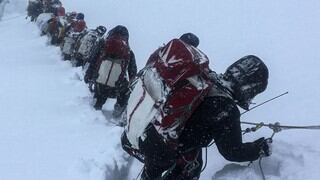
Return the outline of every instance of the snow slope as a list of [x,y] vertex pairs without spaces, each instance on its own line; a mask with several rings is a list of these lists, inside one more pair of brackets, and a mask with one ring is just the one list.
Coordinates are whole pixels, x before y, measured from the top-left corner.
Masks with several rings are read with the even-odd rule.
[[[320,82],[319,60],[320,34],[320,1],[316,0],[249,1],[235,0],[216,1],[192,0],[187,1],[169,0],[160,1],[126,0],[114,1],[108,0],[72,0],[64,0],[63,3],[68,11],[84,12],[89,27],[93,28],[103,23],[109,30],[117,24],[127,25],[130,33],[130,44],[135,53],[139,67],[141,68],[153,50],[174,37],[179,37],[182,33],[192,31],[200,37],[200,49],[208,55],[211,61],[211,67],[218,72],[223,72],[227,66],[244,55],[255,54],[264,59],[270,70],[270,82],[267,91],[255,99],[257,103],[286,91],[290,94],[242,116],[243,120],[255,122],[279,122],[290,125],[305,125],[320,124],[318,105],[320,98],[318,89]],[[119,146],[119,139],[122,129],[115,127],[106,121],[100,112],[95,112],[91,107],[92,98],[81,79],[81,70],[72,68],[69,63],[61,61],[58,48],[46,45],[46,38],[40,37],[35,25],[26,21],[21,17],[6,21],[4,20],[25,12],[22,7],[27,2],[20,0],[11,0],[5,16],[0,24],[0,49],[1,59],[0,76],[3,80],[0,90],[0,117],[1,122],[0,131],[0,179],[16,180],[21,179],[126,179],[125,175],[119,178],[117,172],[125,173],[126,169],[114,171],[105,178],[107,167],[113,168],[114,160],[122,165],[126,164],[123,160],[123,152]],[[318,163],[320,159],[319,131],[288,130],[277,134],[274,139],[274,151],[272,156],[263,160],[262,165],[268,180],[316,180],[320,178]],[[208,165],[201,178],[203,180],[211,179],[226,180],[232,179],[247,180],[261,179],[257,161],[249,167],[232,164],[222,158],[214,146],[208,149]],[[243,137],[248,141],[263,136],[271,136],[271,131],[266,129]],[[136,177],[142,164],[135,162],[128,179]],[[112,101],[104,108],[111,109]]]
[[0,119],[1,123],[0,130],[0,180],[19,180],[23,179],[34,180],[61,180],[65,179],[72,180],[104,179],[107,172],[107,165],[113,169],[116,161],[120,166],[124,163],[123,152],[119,150],[119,137],[123,129],[107,124],[103,115],[93,110],[91,103],[92,99],[91,95],[82,81],[78,81],[81,74],[81,69],[72,68],[69,62],[65,62],[61,60],[59,48],[47,45],[47,38],[39,36],[38,28],[32,23],[25,20],[23,15],[19,17],[7,15],[0,24],[0,49],[1,59],[0,76],[2,81],[0,91]]

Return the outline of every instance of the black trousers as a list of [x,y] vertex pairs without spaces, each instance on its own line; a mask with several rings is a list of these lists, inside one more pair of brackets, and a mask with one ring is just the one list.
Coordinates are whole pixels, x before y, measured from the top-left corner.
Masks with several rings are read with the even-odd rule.
[[96,109],[101,109],[102,107],[105,103],[108,98],[115,98],[117,99],[116,104],[117,104],[121,107],[125,107],[127,104],[130,94],[130,92],[128,87],[128,83],[127,81],[125,82],[119,86],[115,87],[117,88],[112,88],[102,84],[98,83],[96,83],[96,86],[94,92],[94,97],[97,100],[95,106]]
[[[121,140],[123,149],[128,153],[144,163],[144,169],[142,175],[142,179],[145,180],[195,180],[199,178],[201,172],[202,162],[202,155],[201,148],[195,149],[191,151],[185,152],[180,152],[171,148],[164,142],[162,138],[151,124],[146,131],[146,138],[144,141],[140,141],[139,146],[139,150],[134,149],[130,148],[131,146],[130,142],[129,142],[125,133],[122,136]],[[166,172],[164,176],[161,175]]]

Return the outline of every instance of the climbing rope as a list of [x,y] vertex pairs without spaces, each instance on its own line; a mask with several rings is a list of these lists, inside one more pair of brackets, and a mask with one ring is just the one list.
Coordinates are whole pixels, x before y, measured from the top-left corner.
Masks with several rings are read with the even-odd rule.
[[320,130],[320,125],[316,125],[302,126],[282,125],[281,126],[279,122],[277,122],[273,124],[271,123],[267,124],[262,122],[258,123],[246,122],[243,121],[240,123],[244,124],[253,125],[257,126],[252,128],[248,128],[243,132],[247,133],[250,132],[254,132],[262,127],[267,127],[271,129],[276,133],[277,133],[283,130],[296,129],[314,130]]
[[[316,130],[320,130],[320,125],[304,126],[296,126],[280,125],[279,121],[273,124],[271,123],[268,124],[263,122],[258,123],[246,122],[243,121],[240,123],[250,125],[254,125],[254,127],[246,128],[246,129],[242,131],[243,135],[248,133],[255,132],[263,127],[267,127],[271,129],[273,132],[269,139],[273,140],[272,139],[275,135],[277,133],[281,132],[282,130],[297,129]],[[215,141],[212,141],[205,149],[205,159],[203,168],[201,169],[201,173],[202,172],[206,169],[207,165],[208,152],[207,148],[215,144]],[[261,173],[262,179],[262,180],[266,180],[265,174],[262,165],[262,161],[263,157],[261,156],[259,159],[259,169]],[[138,179],[142,173],[143,168],[138,175],[136,179],[137,180],[139,180]],[[247,166],[249,166],[253,163],[251,163]],[[170,170],[166,171],[169,172],[170,172]]]
[[142,167],[142,168],[137,176],[134,180],[139,180],[139,178],[142,174],[144,167]]
[[214,143],[215,145],[215,141],[212,141],[205,149],[205,162],[204,166],[201,171],[202,172],[206,169],[207,165],[207,148],[213,145]]
[[281,94],[272,98],[261,103],[251,108],[246,111],[241,113],[241,115],[242,115],[250,111],[263,105],[274,100],[283,96],[289,93],[287,92],[285,92]]
[[[304,126],[296,126],[280,125],[280,123],[278,122],[271,124],[272,123],[267,124],[263,122],[258,123],[246,122],[240,122],[243,124],[254,125],[254,127],[248,128],[242,131],[244,135],[245,134],[252,132],[255,132],[261,128],[263,127],[267,127],[271,129],[273,132],[270,138],[267,139],[270,139],[272,142],[272,139],[276,133],[278,133],[282,131],[283,130],[295,129],[312,130],[320,130],[320,125]],[[262,155],[259,159],[259,167],[261,174],[263,180],[266,180],[265,174],[262,165],[262,161],[263,157]]]
[[205,162],[204,166],[201,170],[201,174],[206,168],[207,164],[207,148],[209,147],[206,147],[205,150]]
[[264,157],[260,157],[259,160],[259,167],[261,174],[263,180],[266,180],[264,172],[262,166],[262,158]]

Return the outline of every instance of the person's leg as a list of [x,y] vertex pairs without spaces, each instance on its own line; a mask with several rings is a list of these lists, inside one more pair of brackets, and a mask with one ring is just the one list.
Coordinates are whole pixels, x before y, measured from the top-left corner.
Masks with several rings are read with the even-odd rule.
[[127,137],[126,133],[124,131],[123,134],[121,136],[121,141],[122,149],[128,153],[130,155],[134,157],[141,162],[144,163],[144,156],[139,150],[132,148],[132,146]]
[[155,128],[154,128],[151,124],[146,132],[146,139],[140,143],[140,151],[143,152],[143,153],[145,157],[144,161],[145,161],[143,173],[142,174],[143,180],[155,180],[159,178],[161,178],[163,172],[164,172],[175,166],[176,158],[176,152],[170,148],[167,144],[164,143],[163,139],[157,132]]
[[5,7],[6,3],[6,1],[2,1],[0,0],[0,20],[1,20],[4,14]]
[[95,109],[97,110],[101,110],[106,101],[108,96],[107,97],[107,92],[104,87],[104,85],[97,83],[96,82],[96,86],[94,90],[95,90],[94,94],[94,98],[96,98],[96,102],[94,106]]
[[202,165],[203,164],[202,157],[202,152],[201,148],[199,148],[186,153],[179,154],[179,158],[177,159],[175,168],[169,173],[164,178],[164,180],[198,180],[200,176]]
[[126,81],[122,83],[121,87],[119,87],[119,92],[117,96],[117,100],[115,105],[114,106],[113,116],[117,118],[121,116],[121,115],[125,109],[127,105],[128,100],[130,96],[130,92],[128,86],[129,83]]

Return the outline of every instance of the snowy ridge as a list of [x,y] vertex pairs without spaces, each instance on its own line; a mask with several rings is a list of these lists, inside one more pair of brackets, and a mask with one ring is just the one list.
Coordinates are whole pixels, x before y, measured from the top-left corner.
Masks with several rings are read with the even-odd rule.
[[[164,1],[160,4],[153,0],[147,2],[141,0],[116,2],[109,0],[95,0],[95,4],[89,0],[67,0],[63,1],[67,11],[77,10],[84,12],[90,29],[102,23],[110,29],[118,24],[127,25],[130,33],[130,44],[137,56],[138,64],[141,68],[150,54],[160,45],[188,30],[200,36],[200,49],[207,54],[214,69],[220,72],[237,59],[248,54],[256,54],[264,59],[270,70],[270,83],[267,91],[257,98],[257,103],[284,90],[290,91],[289,95],[243,116],[244,120],[272,122],[279,121],[283,124],[294,125],[320,125],[318,105],[320,99],[319,88],[320,44],[319,17],[320,2],[316,0],[305,1],[291,0],[262,2],[258,0],[254,0],[245,3],[241,0],[209,1],[191,0],[187,2],[179,1]],[[125,162],[126,157],[119,144],[122,129],[109,123],[101,112],[95,112],[91,106],[92,98],[84,83],[80,81],[82,74],[80,69],[72,68],[68,62],[62,62],[58,48],[46,45],[48,39],[39,36],[38,28],[21,17],[0,22],[0,75],[1,79],[0,98],[0,160],[0,179],[9,180],[51,180],[95,180],[132,179],[136,177],[141,169],[141,164],[136,161]],[[287,130],[277,134],[274,139],[273,155],[261,161],[267,180],[318,180],[320,176],[318,164],[320,160],[320,144],[317,140],[320,136],[320,131]],[[257,161],[247,168],[247,163],[235,165],[223,159],[214,146],[208,148],[208,165],[200,180],[257,180],[262,179]],[[11,0],[3,20],[23,13],[26,2],[21,0]],[[247,142],[262,136],[270,137],[271,131],[264,129],[244,137]],[[126,179],[128,168],[123,168],[128,162],[133,167]],[[113,102],[108,101],[105,108],[111,111]]]
[[0,159],[0,179],[13,180],[27,179],[40,180],[44,179],[49,180],[66,179],[73,180],[103,179],[117,175],[122,170],[122,179],[125,175],[122,167],[127,164],[124,152],[120,151],[120,137],[122,129],[106,121],[103,114],[94,110],[91,105],[92,97],[82,79],[82,68],[73,68],[70,63],[61,61],[60,48],[47,45],[48,41],[46,37],[40,37],[40,33],[36,25],[25,20],[23,15],[7,21],[0,22],[0,47],[1,60],[0,75],[2,79],[0,103],[2,107],[0,113],[1,124],[0,131]]

